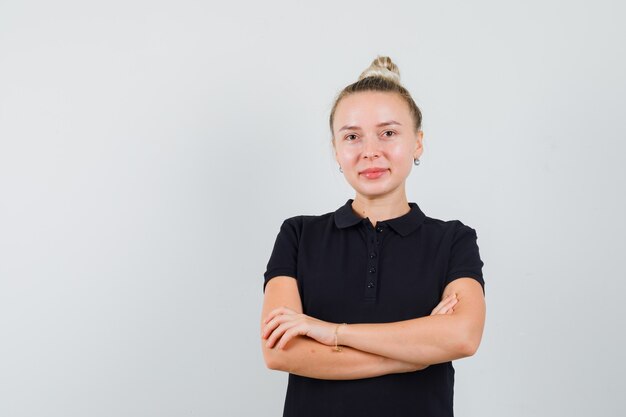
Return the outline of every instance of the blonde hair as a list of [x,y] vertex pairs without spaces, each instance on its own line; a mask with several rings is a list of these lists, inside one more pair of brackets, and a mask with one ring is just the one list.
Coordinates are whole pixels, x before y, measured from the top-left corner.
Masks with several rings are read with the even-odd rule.
[[396,64],[388,56],[377,56],[372,62],[370,66],[362,72],[357,81],[345,87],[336,97],[330,113],[329,121],[331,133],[334,142],[333,124],[335,111],[339,102],[347,96],[358,92],[369,91],[376,91],[397,93],[404,99],[408,106],[414,121],[414,125],[416,132],[421,129],[422,116],[421,112],[409,92],[400,84],[400,73]]

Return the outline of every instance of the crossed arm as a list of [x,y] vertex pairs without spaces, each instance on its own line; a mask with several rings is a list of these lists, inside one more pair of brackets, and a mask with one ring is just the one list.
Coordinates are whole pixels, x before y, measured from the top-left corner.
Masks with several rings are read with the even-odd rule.
[[[449,313],[390,323],[370,324],[352,324],[340,327],[339,338],[343,347],[342,352],[334,352],[331,347],[306,336],[295,335],[283,349],[266,345],[267,340],[262,338],[263,355],[268,368],[320,379],[353,379],[373,377],[391,373],[408,372],[424,369],[429,365],[473,355],[479,345],[484,324],[485,307],[482,289],[478,282],[470,278],[460,278],[451,282],[445,289],[443,298],[455,293],[457,300],[454,311],[450,308]],[[266,285],[261,326],[261,335],[268,333],[265,318],[279,307],[285,306],[298,313],[303,312],[295,278],[280,276],[271,279]],[[433,312],[442,306],[443,301]]]

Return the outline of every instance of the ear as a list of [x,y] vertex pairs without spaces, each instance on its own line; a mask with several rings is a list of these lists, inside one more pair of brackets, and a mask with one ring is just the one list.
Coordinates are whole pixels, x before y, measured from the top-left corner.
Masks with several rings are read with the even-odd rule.
[[419,158],[421,155],[423,151],[423,131],[419,130],[416,135],[416,141],[415,146],[414,159]]

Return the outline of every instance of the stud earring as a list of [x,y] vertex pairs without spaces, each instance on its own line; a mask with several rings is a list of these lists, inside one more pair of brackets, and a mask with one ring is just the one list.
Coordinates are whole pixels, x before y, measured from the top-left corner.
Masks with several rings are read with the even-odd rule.
[[414,161],[414,165],[417,166],[420,164],[419,158],[415,158]]

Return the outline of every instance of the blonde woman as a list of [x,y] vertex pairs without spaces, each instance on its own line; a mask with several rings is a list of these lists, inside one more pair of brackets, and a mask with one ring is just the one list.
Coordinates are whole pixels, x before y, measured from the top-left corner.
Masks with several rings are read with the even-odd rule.
[[378,56],[360,76],[358,81],[346,87],[337,97],[330,114],[332,141],[338,168],[356,193],[335,211],[316,216],[302,215],[287,218],[281,225],[264,276],[264,298],[261,326],[262,351],[267,368],[289,372],[283,417],[379,416],[453,416],[454,369],[451,361],[474,355],[481,341],[486,313],[483,276],[476,231],[458,220],[445,221],[427,216],[416,203],[406,200],[405,179],[418,164],[423,151],[422,115],[408,91],[400,83],[399,70],[390,58]]

